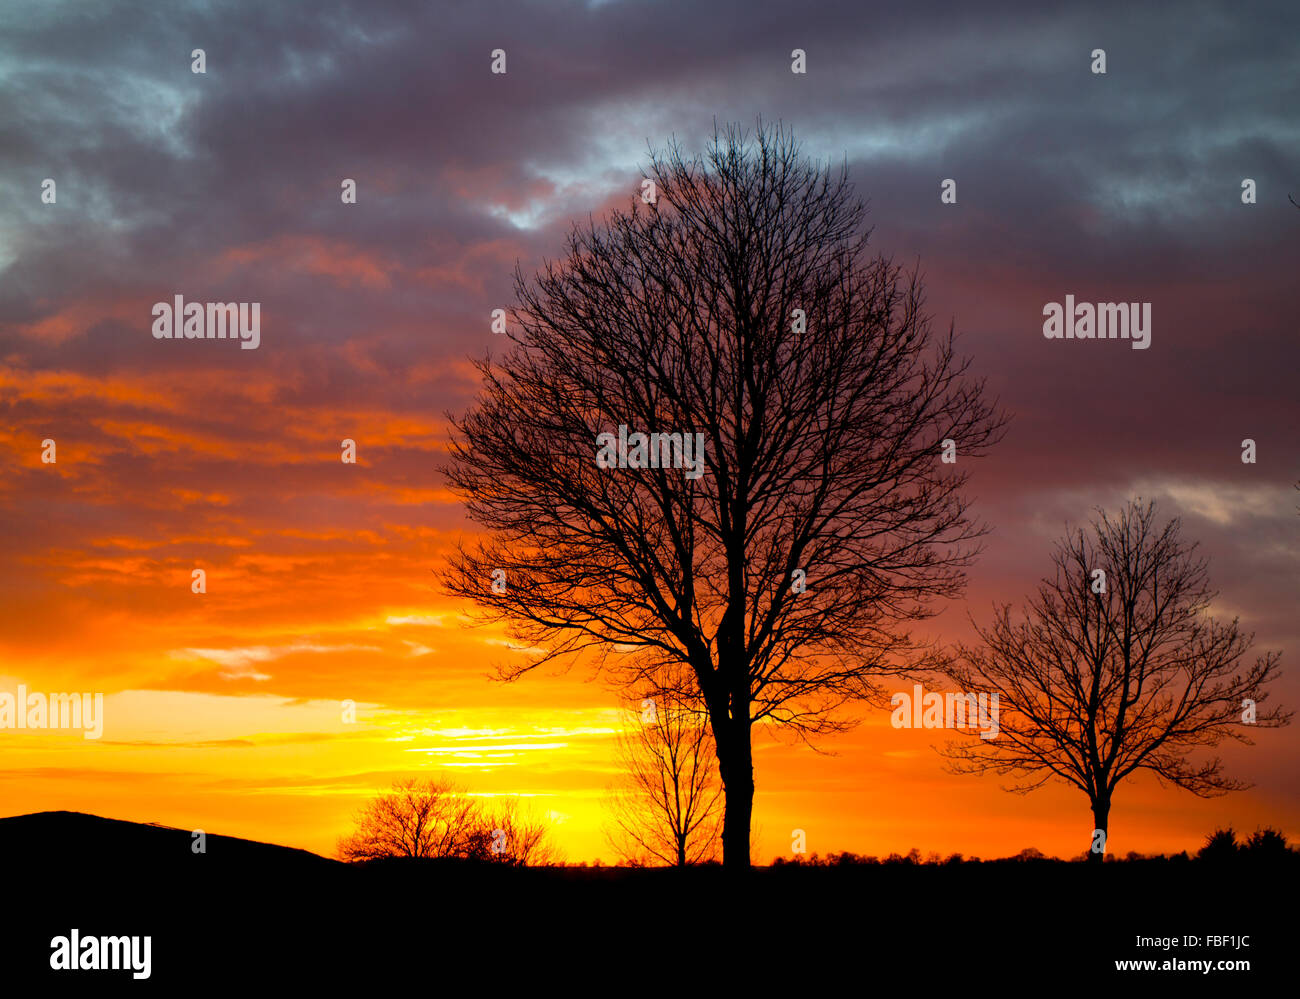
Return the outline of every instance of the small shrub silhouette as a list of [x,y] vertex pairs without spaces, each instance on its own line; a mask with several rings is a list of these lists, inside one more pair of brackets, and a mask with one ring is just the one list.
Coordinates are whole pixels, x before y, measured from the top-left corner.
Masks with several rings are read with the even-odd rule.
[[1221,862],[1230,861],[1236,858],[1239,848],[1235,831],[1231,828],[1214,830],[1208,837],[1205,844],[1197,854],[1199,860],[1211,862]]
[[1267,860],[1276,860],[1286,857],[1290,852],[1285,835],[1278,830],[1268,827],[1257,829],[1242,846],[1241,850],[1252,859]]

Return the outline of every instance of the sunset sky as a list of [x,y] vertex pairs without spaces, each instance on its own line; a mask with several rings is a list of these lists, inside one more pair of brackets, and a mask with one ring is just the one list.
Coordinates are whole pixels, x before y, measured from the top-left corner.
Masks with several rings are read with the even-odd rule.
[[[581,669],[500,684],[488,674],[511,650],[501,630],[467,627],[467,607],[439,592],[435,572],[470,524],[441,476],[449,412],[463,412],[478,387],[470,360],[494,347],[490,311],[512,305],[511,273],[557,255],[568,224],[632,202],[652,143],[700,149],[717,121],[783,120],[815,159],[843,162],[870,207],[875,249],[921,265],[936,326],[957,325],[963,347],[1013,418],[1007,438],[973,470],[974,513],[993,528],[962,603],[951,604],[926,632],[951,640],[1033,589],[1063,528],[1136,496],[1155,500],[1209,556],[1217,610],[1283,653],[1279,701],[1300,706],[1299,286],[1300,114],[1300,20],[1292,4],[1190,5],[1155,14],[1108,2],[1071,15],[1009,1],[966,15],[935,4],[633,3],[244,3],[6,3],[0,24],[0,689],[104,692],[105,734],[0,731],[0,816],[62,808],[332,851],[362,801],[397,778],[440,771],[477,793],[531,795],[569,860],[611,859],[601,833],[620,692]],[[756,861],[789,852],[792,829],[806,830],[809,851],[1079,854],[1093,826],[1084,795],[1065,786],[1014,797],[996,779],[949,776],[933,747],[945,733],[891,729],[887,712],[864,708],[856,730],[811,749],[757,732]],[[1273,825],[1300,839],[1300,725],[1223,752],[1254,790],[1207,802],[1141,777],[1115,793],[1110,852],[1194,850],[1215,825]],[[261,302],[261,345],[153,339],[151,306],[179,294],[192,301]],[[1043,339],[1042,308],[1065,299],[1152,303],[1152,345]],[[940,204],[942,179],[957,180],[958,204]],[[357,205],[340,203],[342,179],[357,180]],[[1106,49],[1107,74],[1089,72],[1092,49]],[[339,461],[343,438],[357,441],[357,464]],[[807,51],[807,74],[791,74],[792,49]],[[489,72],[495,48],[507,51],[507,74]],[[1256,441],[1258,463],[1242,464],[1242,439]],[[57,181],[57,203],[41,203],[43,179]],[[205,49],[207,73],[191,72],[192,49]],[[193,569],[207,572],[207,593],[191,593]],[[1242,204],[1244,178],[1256,181],[1258,203]],[[57,464],[41,462],[45,438],[57,441]],[[342,701],[357,702],[357,723],[343,723]]]

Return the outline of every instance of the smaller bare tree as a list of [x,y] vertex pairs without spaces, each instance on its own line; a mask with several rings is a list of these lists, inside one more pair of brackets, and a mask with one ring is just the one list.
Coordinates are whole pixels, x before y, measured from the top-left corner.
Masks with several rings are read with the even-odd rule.
[[415,858],[463,858],[526,866],[554,863],[559,856],[549,837],[549,827],[544,821],[520,808],[517,797],[504,797],[487,806],[445,777],[411,778],[394,782],[392,790],[369,801],[358,814],[356,831],[340,840],[337,853],[346,862],[398,857]]
[[1208,613],[1216,594],[1209,587],[1206,561],[1181,540],[1179,520],[1157,527],[1153,504],[1129,504],[1115,521],[1103,514],[1089,533],[1079,529],[1059,544],[1054,554],[1055,576],[1044,580],[1021,620],[1013,619],[1009,604],[998,608],[991,628],[977,629],[982,643],[962,646],[949,675],[965,693],[996,693],[1000,698],[1000,726],[995,738],[975,737],[951,743],[945,751],[957,772],[994,773],[1019,778],[1012,791],[1027,792],[1054,778],[1073,784],[1089,796],[1094,824],[1089,860],[1102,861],[1113,794],[1120,781],[1141,770],[1205,798],[1250,786],[1225,774],[1219,757],[1194,761],[1189,754],[1231,739],[1250,745],[1249,731],[1287,724],[1290,714],[1277,707],[1265,709],[1268,685],[1279,675],[1277,651],[1243,663],[1254,637],[1241,631],[1237,619],[1222,623]]
[[723,789],[716,776],[715,752],[706,708],[693,702],[682,683],[657,684],[639,704],[633,702],[630,722],[618,736],[617,755],[623,772],[618,783],[612,790],[606,803],[613,820],[605,836],[621,862],[636,865],[658,862],[670,866],[685,866],[717,859],[723,815]]
[[530,810],[521,807],[517,795],[495,799],[482,810],[471,832],[466,853],[470,858],[517,866],[542,866],[554,864],[559,860],[559,851],[551,841],[549,825]]
[[479,815],[479,805],[447,779],[440,778],[410,778],[394,782],[390,793],[380,795],[367,803],[358,815],[356,831],[340,840],[338,850],[341,860],[359,861],[393,857],[429,858],[465,856]]

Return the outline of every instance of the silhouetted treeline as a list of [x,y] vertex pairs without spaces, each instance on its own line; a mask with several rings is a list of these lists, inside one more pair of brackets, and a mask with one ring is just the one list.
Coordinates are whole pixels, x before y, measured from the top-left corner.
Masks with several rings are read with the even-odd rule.
[[[1111,863],[1184,863],[1192,861],[1214,863],[1282,862],[1289,864],[1300,863],[1300,851],[1288,844],[1286,836],[1280,831],[1267,826],[1242,839],[1230,828],[1216,830],[1207,837],[1204,845],[1192,856],[1186,850],[1175,854],[1142,854],[1132,850],[1123,856],[1107,855],[1105,861]],[[848,867],[885,865],[940,866],[1029,863],[1080,863],[1088,859],[1087,851],[1067,860],[1047,856],[1035,848],[1029,846],[1014,856],[984,860],[977,856],[967,858],[958,852],[945,857],[933,852],[922,858],[919,850],[912,848],[907,855],[892,853],[884,858],[847,851],[789,857],[777,857],[772,863],[772,867]]]

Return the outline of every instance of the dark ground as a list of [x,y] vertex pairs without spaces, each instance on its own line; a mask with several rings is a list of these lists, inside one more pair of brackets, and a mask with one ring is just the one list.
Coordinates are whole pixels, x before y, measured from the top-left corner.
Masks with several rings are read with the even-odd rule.
[[[0,979],[6,987],[36,979],[57,994],[160,993],[218,984],[248,986],[256,996],[286,986],[325,983],[329,994],[441,993],[467,991],[496,996],[523,986],[540,995],[701,994],[716,982],[802,996],[908,991],[1041,996],[1076,995],[1091,987],[1116,988],[1118,994],[1241,994],[1282,985],[1292,995],[1300,954],[1295,938],[1296,856],[1269,862],[1136,861],[1089,866],[1052,861],[998,861],[979,864],[761,868],[740,879],[713,867],[685,872],[607,868],[513,869],[434,861],[392,861],[352,867],[296,850],[209,834],[206,855],[192,854],[190,832],[64,812],[0,819],[5,913],[0,941]],[[75,927],[84,935],[151,935],[153,976],[136,982],[127,971],[50,971],[51,940]],[[1115,971],[1116,959],[1250,959],[1250,971]],[[1138,948],[1138,937],[1249,935],[1249,947]]]

